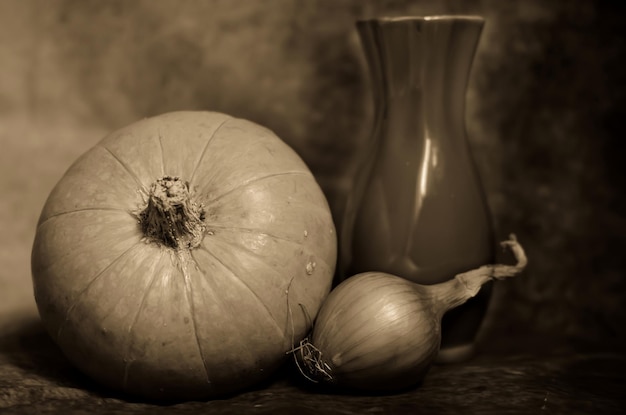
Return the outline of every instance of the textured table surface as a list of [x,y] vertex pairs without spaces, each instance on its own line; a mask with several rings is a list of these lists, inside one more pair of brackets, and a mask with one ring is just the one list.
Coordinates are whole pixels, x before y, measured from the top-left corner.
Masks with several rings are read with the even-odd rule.
[[532,413],[603,414],[621,413],[626,407],[626,356],[614,352],[574,351],[511,353],[484,351],[466,363],[433,367],[421,385],[413,390],[398,394],[383,396],[357,396],[325,390],[303,382],[297,373],[288,367],[265,385],[229,398],[205,402],[191,402],[163,405],[129,401],[99,388],[75,370],[51,341],[36,318],[17,319],[4,326],[0,335],[0,414],[7,414],[158,414],[162,413],[183,414],[200,413],[223,414],[345,414],[380,413],[457,414],[461,413],[500,414]]

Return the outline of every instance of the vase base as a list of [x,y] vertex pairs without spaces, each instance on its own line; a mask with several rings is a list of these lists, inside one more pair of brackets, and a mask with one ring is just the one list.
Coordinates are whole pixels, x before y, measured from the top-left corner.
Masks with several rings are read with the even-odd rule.
[[458,363],[469,360],[475,353],[475,345],[472,343],[462,345],[447,347],[440,350],[436,358],[436,363],[441,364],[447,364]]

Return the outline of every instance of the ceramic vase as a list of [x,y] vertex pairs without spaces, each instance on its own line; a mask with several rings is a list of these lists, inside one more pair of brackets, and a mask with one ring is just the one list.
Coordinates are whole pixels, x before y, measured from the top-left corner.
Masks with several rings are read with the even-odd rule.
[[[433,284],[447,280],[460,273],[494,261],[495,245],[490,214],[483,189],[471,153],[465,127],[465,104],[468,79],[484,20],[477,16],[443,16],[378,18],[358,21],[357,28],[370,73],[374,104],[374,117],[371,138],[362,155],[360,167],[348,198],[340,236],[340,279],[360,272],[379,271],[391,273],[421,284]],[[439,362],[463,361],[472,355],[476,336],[488,307],[491,289],[488,283],[476,297],[445,315],[442,324],[442,344]]]

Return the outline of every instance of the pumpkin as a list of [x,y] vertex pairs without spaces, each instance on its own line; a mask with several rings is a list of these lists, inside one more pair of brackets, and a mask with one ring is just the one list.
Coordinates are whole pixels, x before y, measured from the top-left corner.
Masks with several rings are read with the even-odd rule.
[[267,129],[255,123],[216,112],[179,111],[144,119],[110,134],[79,158],[55,186],[44,205],[37,227],[32,254],[32,273],[35,299],[44,326],[70,362],[103,385],[141,398],[164,400],[203,400],[238,392],[265,379],[283,363],[289,350],[305,336],[331,286],[337,253],[335,229],[326,198],[308,167],[292,148]]

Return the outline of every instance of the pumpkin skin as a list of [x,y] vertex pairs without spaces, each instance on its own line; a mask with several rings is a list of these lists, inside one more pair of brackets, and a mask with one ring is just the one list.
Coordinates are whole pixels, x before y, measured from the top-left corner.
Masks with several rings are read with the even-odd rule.
[[[108,387],[148,400],[204,400],[238,392],[266,379],[284,362],[290,349],[305,336],[331,287],[337,252],[335,229],[327,201],[309,169],[296,153],[268,129],[248,121],[213,112],[179,111],[145,119],[109,135],[75,161],[49,195],[38,222],[32,253],[32,274],[36,304],[45,328],[71,362],[89,376]],[[146,235],[141,226],[141,211],[147,206],[152,184],[162,177],[175,177],[188,184],[191,201],[202,209],[202,227],[197,246],[172,247]]]

